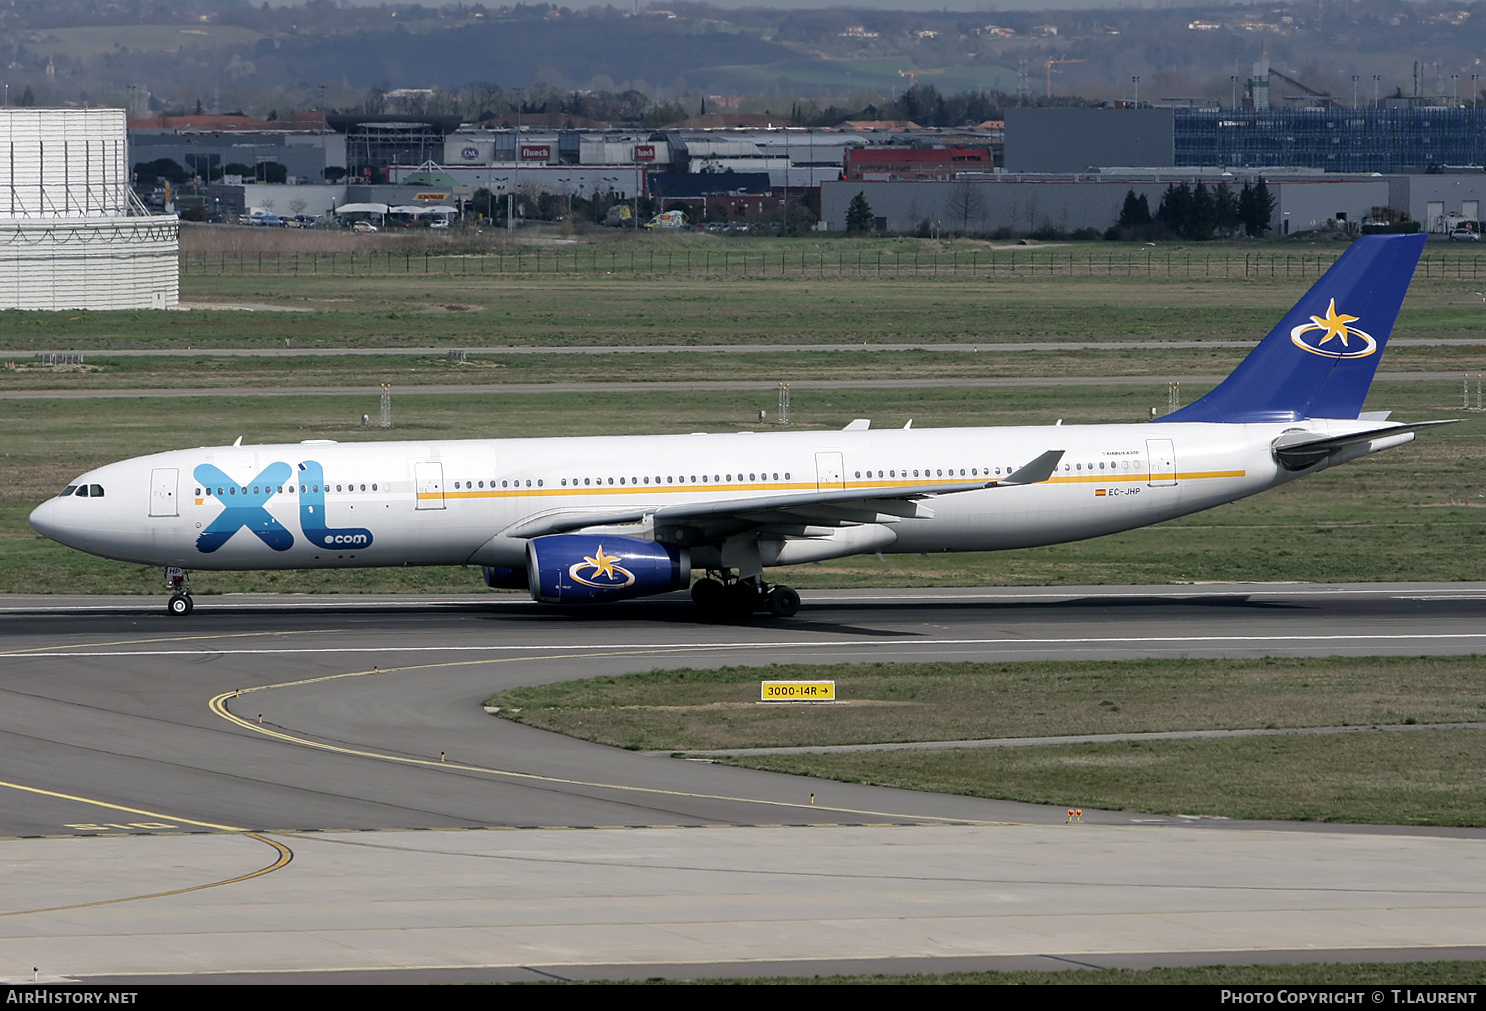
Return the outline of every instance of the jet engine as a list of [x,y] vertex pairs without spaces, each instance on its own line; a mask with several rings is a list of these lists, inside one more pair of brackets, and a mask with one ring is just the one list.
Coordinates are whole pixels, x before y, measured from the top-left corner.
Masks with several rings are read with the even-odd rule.
[[629,537],[574,534],[553,534],[532,539],[527,546],[527,571],[532,599],[549,603],[597,603],[662,593],[689,587],[691,570],[689,549]]

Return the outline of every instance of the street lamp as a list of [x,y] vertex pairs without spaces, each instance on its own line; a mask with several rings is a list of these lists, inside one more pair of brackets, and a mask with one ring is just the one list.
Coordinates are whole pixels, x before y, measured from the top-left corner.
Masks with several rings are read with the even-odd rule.
[[516,109],[517,117],[517,126],[514,140],[513,153],[515,157],[515,182],[511,190],[508,194],[508,230],[514,230],[516,226],[516,202],[519,191],[519,173],[521,165],[522,145],[522,139],[521,117],[523,100],[522,95],[523,89],[514,89],[517,97]]
[[1358,106],[1358,83],[1360,79],[1359,75],[1351,75],[1353,90],[1353,107],[1355,110]]
[[1136,76],[1132,76],[1133,92],[1134,94],[1133,103],[1137,108],[1139,103],[1138,90],[1140,79],[1138,75]]

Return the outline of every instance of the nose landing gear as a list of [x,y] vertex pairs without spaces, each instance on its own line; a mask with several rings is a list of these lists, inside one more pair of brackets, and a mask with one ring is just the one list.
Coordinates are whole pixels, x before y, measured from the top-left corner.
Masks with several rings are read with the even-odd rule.
[[173,616],[185,616],[192,612],[194,605],[186,573],[178,567],[167,567],[165,573],[166,589],[172,593],[167,604],[167,613]]

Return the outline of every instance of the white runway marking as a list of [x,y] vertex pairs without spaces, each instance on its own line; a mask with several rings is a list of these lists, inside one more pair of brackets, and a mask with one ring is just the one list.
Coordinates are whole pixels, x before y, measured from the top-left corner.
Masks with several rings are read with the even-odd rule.
[[1345,635],[1173,636],[1058,638],[810,640],[792,640],[757,642],[739,641],[628,643],[573,645],[509,645],[489,644],[472,646],[387,644],[338,647],[299,647],[232,649],[217,648],[157,650],[66,650],[0,653],[0,659],[79,657],[158,656],[329,654],[380,652],[455,652],[494,653],[528,651],[575,651],[648,652],[670,650],[805,648],[844,648],[898,646],[925,647],[988,646],[1110,646],[1163,644],[1182,645],[1292,643],[1337,645],[1411,642],[1480,641],[1486,644],[1486,631],[1469,633]]

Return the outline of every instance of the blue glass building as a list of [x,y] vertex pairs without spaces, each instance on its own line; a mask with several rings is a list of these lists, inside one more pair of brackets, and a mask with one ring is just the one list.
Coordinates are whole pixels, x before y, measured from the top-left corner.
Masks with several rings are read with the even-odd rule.
[[1395,107],[1358,109],[1342,108],[1235,109],[1178,108],[1174,110],[1174,166],[1281,167],[1322,169],[1329,172],[1368,172],[1393,173],[1424,170],[1432,166],[1480,166],[1486,158],[1486,108],[1456,107]]

